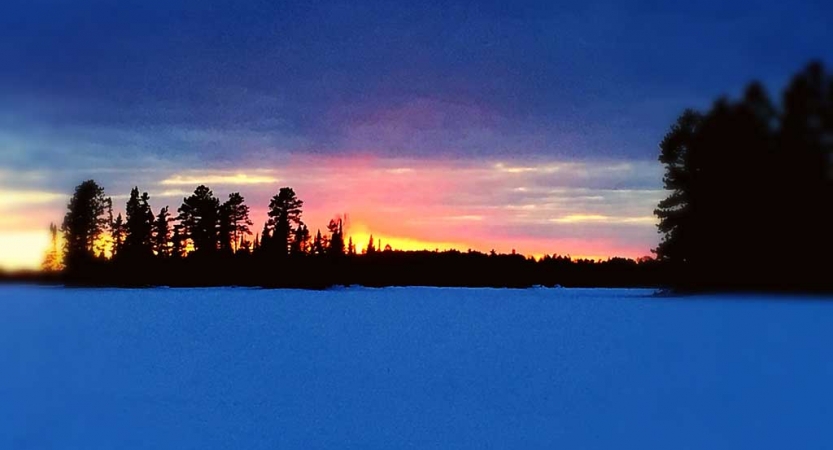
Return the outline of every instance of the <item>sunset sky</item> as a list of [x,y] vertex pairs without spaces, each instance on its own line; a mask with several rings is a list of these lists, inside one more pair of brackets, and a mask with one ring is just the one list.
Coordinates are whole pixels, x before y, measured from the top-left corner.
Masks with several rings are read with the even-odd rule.
[[270,196],[290,185],[305,202],[304,219],[313,232],[337,214],[348,214],[348,231],[362,247],[370,233],[397,248],[452,248],[595,257],[648,255],[659,239],[651,211],[663,196],[657,145],[673,120],[686,107],[705,108],[720,94],[737,94],[752,78],[777,87],[810,59],[830,56],[833,9],[828,2],[577,2],[571,7],[554,2],[437,2],[389,1],[331,2],[123,0],[113,1],[5,0],[0,15],[0,268],[37,267],[44,256],[49,221],[60,222],[73,187],[85,179],[95,178],[122,209],[132,185],[149,192],[154,211],[169,204],[174,211],[198,184],[208,184],[221,199],[236,191],[244,194],[259,232]]

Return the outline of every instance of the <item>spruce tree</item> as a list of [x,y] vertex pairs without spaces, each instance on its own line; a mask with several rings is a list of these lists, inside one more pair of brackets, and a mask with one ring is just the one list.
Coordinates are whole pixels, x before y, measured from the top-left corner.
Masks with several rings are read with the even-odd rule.
[[124,244],[124,253],[132,258],[145,258],[153,255],[153,238],[152,240],[154,216],[151,209],[147,192],[142,193],[140,197],[138,188],[134,187],[131,191],[131,193],[125,209],[125,226],[126,234]]
[[305,224],[302,223],[301,222],[293,233],[293,241],[291,250],[291,254],[296,255],[303,255],[309,253],[309,244],[310,236],[308,228]]
[[321,233],[319,228],[313,242],[312,253],[315,255],[321,255],[325,254],[326,250],[326,246]]
[[303,201],[298,198],[292,188],[286,187],[280,189],[278,194],[273,197],[270,202],[268,214],[269,218],[264,229],[264,237],[262,237],[262,245],[267,233],[270,234],[270,238],[269,253],[279,256],[286,256],[291,248],[294,231],[294,227],[300,226],[303,205]]
[[829,231],[833,226],[829,205],[833,204],[833,78],[825,74],[820,64],[813,64],[796,76],[786,90],[780,107],[773,105],[761,84],[751,83],[739,100],[719,99],[705,114],[686,110],[662,141],[659,160],[665,165],[664,185],[670,194],[660,202],[655,212],[663,238],[656,250],[658,260],[674,265],[683,278],[682,283],[692,287],[753,287],[770,286],[807,288],[820,285],[827,277],[821,265],[815,263],[816,255],[833,252],[833,238]]
[[65,216],[61,228],[64,238],[64,262],[67,268],[71,270],[82,267],[96,259],[96,251],[101,249],[99,241],[108,224],[107,210],[112,204],[110,199],[105,196],[104,189],[93,180],[87,180],[77,186],[68,206],[68,211]]
[[184,199],[182,204],[178,210],[179,214],[178,219],[180,221],[182,238],[190,240],[193,245],[195,251],[203,254],[216,252],[219,246],[219,213],[220,205],[219,201],[208,187],[201,185],[195,189],[194,194]]
[[374,246],[374,239],[372,233],[369,238],[369,241],[365,250],[366,255],[367,254],[373,254],[376,252],[376,248]]
[[153,250],[157,257],[162,258],[168,258],[171,254],[171,239],[172,239],[170,223],[172,222],[169,211],[167,206],[161,209],[154,222],[153,233]]
[[239,243],[244,235],[251,235],[251,231],[249,227],[253,225],[249,217],[249,208],[245,203],[244,198],[238,193],[233,193],[229,195],[228,200],[221,205],[220,212],[220,246],[222,250],[230,253],[236,251],[239,247]]
[[126,231],[125,225],[121,213],[119,213],[115,220],[111,221],[110,226],[109,225],[112,244],[112,258],[118,258],[124,246],[124,242]]
[[186,254],[186,240],[187,240],[182,232],[182,225],[175,225],[173,229],[173,233],[171,239],[171,248],[170,257],[177,259],[183,258]]
[[332,219],[328,225],[328,230],[330,233],[330,238],[328,250],[328,254],[335,256],[345,254],[345,243],[343,237],[343,231],[342,218],[337,219]]

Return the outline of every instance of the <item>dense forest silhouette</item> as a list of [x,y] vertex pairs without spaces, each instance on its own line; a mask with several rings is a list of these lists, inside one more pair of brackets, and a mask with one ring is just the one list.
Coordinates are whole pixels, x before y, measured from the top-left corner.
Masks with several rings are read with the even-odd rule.
[[662,141],[660,160],[665,166],[664,186],[671,193],[656,208],[662,240],[655,252],[660,262],[672,266],[674,277],[667,282],[681,289],[747,289],[830,290],[833,285],[830,260],[833,250],[833,80],[820,63],[811,63],[788,84],[777,106],[760,83],[751,83],[739,100],[719,99],[706,113],[689,110],[682,114]]
[[[44,263],[47,273],[60,274],[59,279],[70,284],[129,286],[242,286],[324,288],[337,285],[400,286],[414,285],[455,286],[526,287],[536,285],[595,286],[657,286],[659,267],[649,258],[638,261],[614,257],[606,261],[574,260],[567,256],[546,256],[538,260],[517,254],[484,253],[475,251],[401,251],[379,244],[372,236],[360,255],[345,229],[343,218],[335,218],[313,235],[303,219],[304,203],[290,187],[283,187],[270,200],[263,230],[254,234],[249,209],[240,193],[231,193],[224,202],[217,198],[209,187],[201,185],[180,204],[174,217],[167,206],[154,213],[148,195],[133,187],[123,213],[114,216],[112,200],[95,180],[86,180],[76,188],[61,226],[51,225],[53,243]],[[63,234],[63,250],[58,249],[59,232]]]
[[[665,166],[664,187],[670,193],[655,209],[662,239],[655,251],[656,258],[629,259],[613,257],[606,261],[578,260],[556,255],[536,259],[516,254],[483,253],[476,251],[399,251],[370,241],[361,255],[345,232],[343,220],[337,217],[313,235],[303,219],[304,203],[291,187],[283,187],[270,199],[264,228],[255,234],[248,206],[240,193],[231,193],[224,202],[202,184],[173,213],[167,205],[155,213],[148,194],[134,187],[122,213],[114,216],[112,200],[98,183],[89,179],[76,187],[61,225],[50,225],[52,243],[41,276],[72,284],[135,286],[206,286],[225,285],[322,288],[337,285],[391,286],[404,285],[523,287],[536,285],[650,287],[669,287],[682,291],[739,289],[825,291],[833,290],[829,259],[833,249],[833,77],[818,63],[811,63],[788,83],[779,104],[773,103],[761,83],[751,83],[738,101],[722,97],[706,112],[686,110],[661,142],[659,161]],[[59,233],[64,245],[59,249]]]

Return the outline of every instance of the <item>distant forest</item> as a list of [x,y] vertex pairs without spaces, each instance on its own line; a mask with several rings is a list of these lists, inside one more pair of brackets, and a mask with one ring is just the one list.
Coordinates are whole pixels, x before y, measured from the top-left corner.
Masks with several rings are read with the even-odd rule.
[[[518,254],[483,253],[475,251],[399,251],[387,245],[383,248],[371,236],[360,255],[352,238],[346,236],[342,219],[331,219],[324,232],[316,230],[314,236],[302,219],[304,203],[290,187],[283,187],[269,202],[265,226],[256,234],[251,228],[250,210],[241,194],[232,192],[222,203],[207,186],[201,185],[180,204],[175,217],[166,206],[156,213],[151,209],[149,195],[134,187],[122,213],[114,216],[112,200],[94,180],[88,180],[76,187],[61,226],[51,225],[52,246],[44,262],[45,272],[59,275],[60,281],[83,285],[144,286],[211,286],[226,285],[276,287],[323,288],[338,285],[388,286],[402,285],[524,287],[535,285],[608,286],[655,286],[660,278],[656,276],[658,267],[651,258],[639,261],[617,258],[602,262],[558,256],[546,256],[538,260]],[[59,248],[59,232],[63,237],[63,249]]]
[[[603,261],[578,260],[556,255],[536,259],[516,254],[483,253],[475,251],[400,251],[369,241],[360,255],[339,218],[313,234],[302,219],[304,203],[290,187],[281,188],[269,203],[267,221],[260,232],[251,229],[250,210],[241,194],[232,192],[224,202],[216,197],[209,187],[201,185],[172,213],[167,206],[154,213],[147,194],[134,187],[122,213],[114,217],[112,201],[93,179],[76,186],[61,226],[51,225],[53,245],[44,262],[45,275],[69,284],[135,286],[207,286],[224,285],[319,288],[341,285],[388,286],[403,285],[522,287],[534,286],[669,287],[683,292],[719,289],[833,291],[830,259],[833,251],[833,78],[820,63],[812,63],[792,79],[776,106],[760,83],[750,83],[740,99],[719,98],[707,112],[685,110],[661,142],[659,161],[665,166],[664,187],[670,194],[656,206],[661,240],[652,257],[637,261],[618,257]],[[63,248],[58,248],[58,234],[63,236]]]

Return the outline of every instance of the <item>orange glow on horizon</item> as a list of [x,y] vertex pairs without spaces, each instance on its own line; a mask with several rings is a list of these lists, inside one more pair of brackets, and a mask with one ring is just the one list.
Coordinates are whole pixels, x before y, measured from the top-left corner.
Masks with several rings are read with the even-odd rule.
[[[325,235],[327,223],[336,214],[346,214],[345,239],[352,237],[357,253],[363,252],[372,234],[376,245],[390,245],[393,250],[448,250],[515,253],[541,258],[545,254],[569,255],[573,259],[605,260],[614,256],[636,259],[649,254],[658,237],[651,212],[662,191],[601,189],[580,187],[612,172],[644,170],[631,164],[588,165],[545,160],[538,165],[519,162],[397,159],[361,154],[357,156],[290,156],[285,163],[269,169],[242,161],[240,166],[221,170],[185,170],[178,173],[167,173],[139,188],[149,191],[154,212],[167,205],[173,213],[195,185],[207,184],[222,202],[230,192],[241,192],[251,208],[252,234],[261,232],[269,200],[282,186],[290,186],[304,202],[303,220],[313,237],[319,229]],[[66,203],[53,194],[21,197],[26,205],[38,203],[27,210],[0,207],[0,269],[39,269],[49,246],[47,224],[64,216]],[[129,187],[113,185],[114,180],[100,180],[114,200],[115,212],[122,212]],[[561,184],[572,178],[570,187],[547,187],[541,181],[556,171]],[[98,243],[109,257],[111,248],[109,235]]]
[[[352,223],[345,231],[345,239],[352,239],[357,254],[364,254],[372,234],[376,248],[381,251],[388,245],[395,251],[435,251],[455,250],[463,252],[470,250],[488,253],[493,249],[475,243],[453,242],[420,237],[395,236],[363,223]],[[0,248],[5,249],[0,255],[0,269],[13,271],[20,270],[39,270],[51,246],[48,232],[43,230],[8,233],[0,233]],[[516,253],[539,260],[546,255],[569,256],[572,260],[587,259],[585,260],[604,261],[615,256],[637,259],[648,254],[647,252],[641,254],[624,250],[611,255],[605,254],[589,254],[564,252],[524,252],[518,249]],[[96,243],[96,254],[100,254],[102,249],[106,258],[112,257],[112,239],[106,233]],[[512,248],[494,248],[499,253],[512,253]],[[185,250],[189,252],[193,250],[193,244],[188,241]],[[62,245],[59,238],[58,250],[62,252]],[[522,247],[526,248],[529,244],[525,242]]]
[[351,239],[356,248],[356,252],[360,254],[364,253],[369,243],[370,237],[373,236],[374,242],[374,246],[379,250],[384,250],[385,246],[390,245],[392,250],[412,251],[427,250],[446,250],[453,249],[465,251],[466,246],[460,243],[444,242],[432,241],[399,236],[395,236],[384,233],[374,232],[371,227],[361,223],[358,224],[352,223],[345,232],[347,239]]

